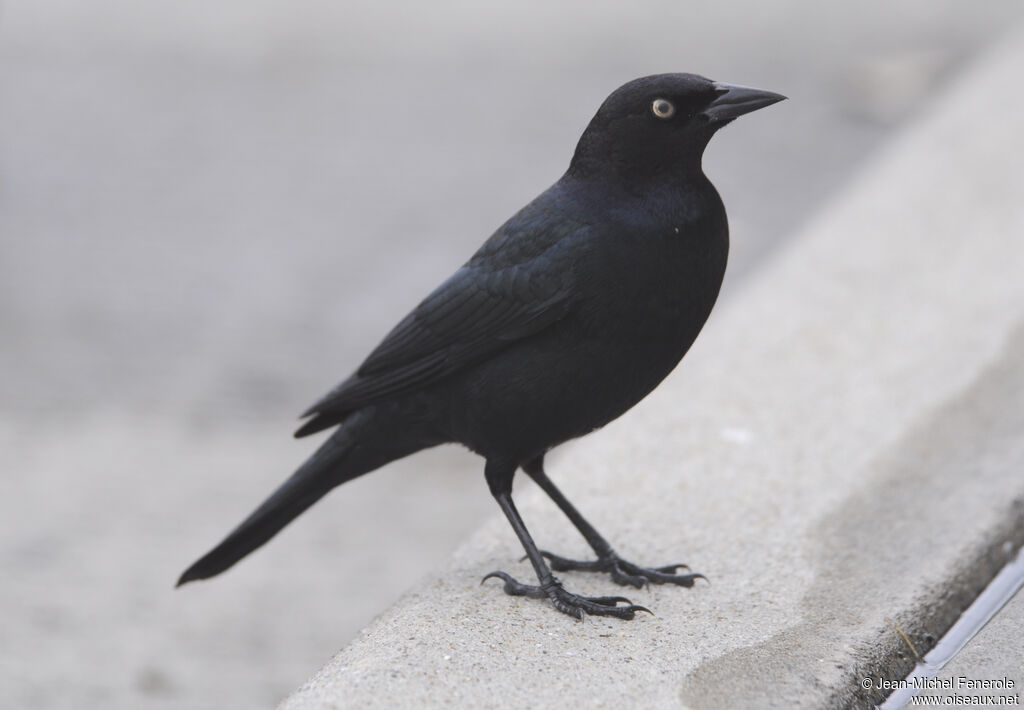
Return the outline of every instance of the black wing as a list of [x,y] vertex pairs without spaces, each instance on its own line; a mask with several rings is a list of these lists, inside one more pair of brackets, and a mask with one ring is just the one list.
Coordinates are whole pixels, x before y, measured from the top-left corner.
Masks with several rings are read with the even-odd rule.
[[[537,333],[565,316],[570,307],[572,272],[571,247],[582,238],[586,228],[579,224],[555,220],[545,211],[529,215],[529,206],[495,234],[467,264],[456,272],[392,330],[355,373],[305,412],[303,416],[316,415],[295,433],[298,438],[338,424],[352,411],[368,404],[427,386],[484,358],[512,342]],[[540,229],[554,221],[557,228]]]

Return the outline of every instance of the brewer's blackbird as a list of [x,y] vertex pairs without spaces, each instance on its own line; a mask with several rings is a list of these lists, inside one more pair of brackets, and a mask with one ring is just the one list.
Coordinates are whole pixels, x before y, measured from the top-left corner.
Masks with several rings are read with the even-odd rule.
[[[484,457],[486,483],[523,546],[540,584],[526,585],[499,571],[483,578],[500,577],[508,594],[549,599],[558,610],[580,619],[586,614],[631,618],[643,608],[622,597],[585,597],[567,591],[551,570],[605,571],[619,584],[672,583],[689,587],[702,575],[678,572],[685,564],[648,568],[624,561],[546,476],[542,460],[549,449],[607,424],[645,397],[678,363],[698,335],[717,298],[727,261],[728,229],[723,203],[702,170],[702,154],[714,133],[735,118],[786,98],[778,94],[680,73],[644,77],[625,84],[608,96],[582,134],[565,175],[500,227],[467,262],[401,321],[353,374],[307,410],[297,437],[338,426],[320,448],[231,534],[181,575],[178,585],[219,574],[265,542],[334,487],[411,453],[447,442],[458,442]],[[513,476],[520,467],[553,499],[595,551],[596,561],[575,561],[538,550],[511,498]]]

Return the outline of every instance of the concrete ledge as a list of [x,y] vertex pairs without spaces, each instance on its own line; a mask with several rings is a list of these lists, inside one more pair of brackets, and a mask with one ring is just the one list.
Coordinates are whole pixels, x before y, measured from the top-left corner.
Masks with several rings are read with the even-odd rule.
[[[1024,695],[1021,679],[1021,661],[1024,657],[1024,638],[1021,633],[1024,623],[1024,597],[1019,592],[1007,605],[938,676],[938,680],[945,681],[951,687],[920,694],[944,697],[987,694],[1017,699],[1014,704],[1019,706]],[[960,679],[1000,681],[1007,678],[1014,681],[1013,687],[997,687],[993,690],[971,688]],[[949,699],[948,703],[951,707],[957,701]]]
[[[398,602],[282,705],[290,710],[332,707],[690,707],[697,708],[866,706],[882,697],[859,690],[864,677],[900,678],[914,663],[901,632],[923,653],[1024,541],[1024,174],[1021,168],[1024,93],[1016,90],[1024,63],[1024,34],[1018,33],[993,51],[920,117],[821,218],[719,310],[680,369],[635,411],[551,461],[550,474],[626,558],[645,563],[687,562],[713,580],[692,590],[655,587],[628,595],[657,614],[630,622],[590,618],[580,624],[535,601],[510,598],[478,580],[495,568],[530,577],[512,532],[497,517],[458,550],[450,567]],[[521,511],[540,545],[566,555],[586,554],[585,545],[537,490],[519,495]],[[588,593],[616,593],[607,578],[565,573],[567,586]]]

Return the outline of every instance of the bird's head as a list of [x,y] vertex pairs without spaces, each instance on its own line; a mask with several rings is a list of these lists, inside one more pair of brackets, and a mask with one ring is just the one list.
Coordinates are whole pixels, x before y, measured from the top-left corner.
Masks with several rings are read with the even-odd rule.
[[611,170],[625,177],[657,177],[663,174],[682,174],[700,170],[704,149],[716,131],[736,118],[787,98],[777,93],[714,81],[695,74],[677,73],[648,76],[630,81],[613,92],[603,103],[581,137],[569,171],[586,174]]

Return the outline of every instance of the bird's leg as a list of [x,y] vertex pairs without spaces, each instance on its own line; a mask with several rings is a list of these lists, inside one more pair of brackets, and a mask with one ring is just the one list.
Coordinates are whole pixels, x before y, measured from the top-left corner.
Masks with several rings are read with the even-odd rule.
[[[526,528],[511,498],[511,480],[515,470],[514,465],[507,472],[488,460],[487,465],[487,479],[496,500],[512,526],[535,570],[540,585],[528,585],[520,583],[505,572],[499,571],[492,572],[485,576],[482,581],[495,577],[504,580],[504,590],[507,594],[535,598],[548,598],[559,611],[579,619],[586,614],[632,619],[637,611],[651,612],[642,606],[634,605],[625,597],[585,597],[566,591],[560,582],[555,578]],[[621,601],[625,606],[618,606]]]
[[693,586],[695,580],[704,576],[698,573],[676,574],[679,569],[690,569],[683,563],[651,568],[642,567],[620,558],[610,545],[568,500],[546,475],[543,468],[543,456],[532,460],[523,466],[524,470],[548,495],[565,514],[586,540],[597,555],[597,560],[585,561],[568,559],[542,550],[541,555],[549,560],[551,568],[557,571],[576,570],[602,572],[608,572],[616,583],[639,588],[649,583],[661,584],[669,583],[687,587]]

